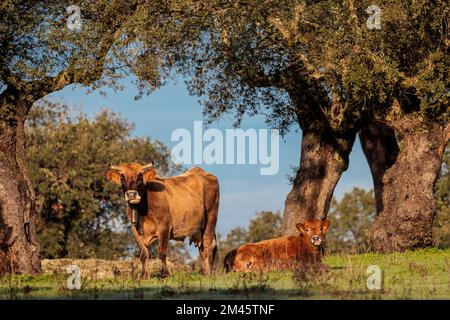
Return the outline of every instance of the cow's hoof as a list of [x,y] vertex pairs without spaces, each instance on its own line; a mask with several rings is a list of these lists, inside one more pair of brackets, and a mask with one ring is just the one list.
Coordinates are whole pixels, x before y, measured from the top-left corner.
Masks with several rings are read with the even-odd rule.
[[148,274],[141,274],[140,279],[143,280],[147,280],[148,278]]
[[162,270],[160,273],[160,278],[166,278],[170,276],[170,275],[169,271],[166,270]]
[[201,274],[205,276],[209,276],[213,274],[212,273],[211,271],[207,271],[203,269],[202,271],[201,269]]

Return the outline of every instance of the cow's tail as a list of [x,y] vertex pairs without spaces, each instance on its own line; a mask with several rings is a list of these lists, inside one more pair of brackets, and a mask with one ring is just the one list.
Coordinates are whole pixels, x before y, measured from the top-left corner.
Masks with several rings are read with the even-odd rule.
[[233,249],[225,256],[224,261],[224,269],[226,273],[233,271],[235,259],[237,251],[237,249]]

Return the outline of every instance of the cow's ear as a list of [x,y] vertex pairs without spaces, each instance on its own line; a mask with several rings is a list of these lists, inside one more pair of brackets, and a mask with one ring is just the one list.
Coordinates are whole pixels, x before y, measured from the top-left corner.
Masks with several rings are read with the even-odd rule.
[[107,179],[116,184],[121,184],[120,172],[118,170],[114,169],[110,169],[106,174]]
[[327,231],[331,223],[331,221],[329,220],[324,220],[322,223],[322,231],[325,232]]
[[157,173],[156,169],[152,168],[153,169],[148,169],[146,170],[142,173],[143,175],[144,184],[146,184],[153,180],[154,180],[155,176],[156,178]]
[[304,224],[300,223],[297,223],[296,226],[298,230],[299,230],[301,234],[306,234],[306,232]]

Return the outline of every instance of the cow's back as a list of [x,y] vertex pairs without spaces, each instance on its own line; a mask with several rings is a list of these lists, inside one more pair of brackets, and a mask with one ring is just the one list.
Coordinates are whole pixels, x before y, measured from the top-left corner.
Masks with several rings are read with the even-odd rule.
[[210,205],[211,201],[219,196],[219,190],[217,178],[211,174],[198,167],[195,167],[188,170],[184,173],[180,175],[164,179],[164,183],[167,195],[167,199],[172,220],[172,228],[173,238],[193,237],[194,239],[199,236],[205,227],[206,221],[206,211]]

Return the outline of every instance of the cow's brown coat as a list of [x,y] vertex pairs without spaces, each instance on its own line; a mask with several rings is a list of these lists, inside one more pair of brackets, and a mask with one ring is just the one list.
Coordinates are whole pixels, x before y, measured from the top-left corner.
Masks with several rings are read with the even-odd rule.
[[[323,240],[331,221],[311,220],[313,221],[307,221],[303,224],[296,224],[301,234],[297,236],[283,237],[246,244],[231,251],[227,255],[224,260],[224,267],[227,272],[234,271],[239,272],[262,271],[286,269],[292,269],[307,264],[316,264],[320,263]],[[320,244],[315,246],[312,242],[312,236],[320,236]]]
[[[114,183],[121,184],[124,192],[131,189],[137,190],[141,198],[139,205],[128,204],[127,213],[131,222],[132,207],[138,210],[139,220],[137,227],[132,224],[131,228],[141,251],[142,273],[143,278],[147,276],[148,247],[155,241],[159,239],[158,254],[162,262],[162,275],[165,276],[169,274],[166,263],[166,254],[169,239],[183,240],[187,237],[198,246],[203,262],[204,271],[209,274],[212,270],[215,262],[217,249],[215,229],[218,215],[219,199],[219,187],[217,177],[197,167],[191,168],[181,175],[167,178],[156,177],[156,169],[144,170],[142,165],[135,163],[130,163],[112,167],[107,173],[107,178]],[[141,173],[143,183],[139,183]]]

